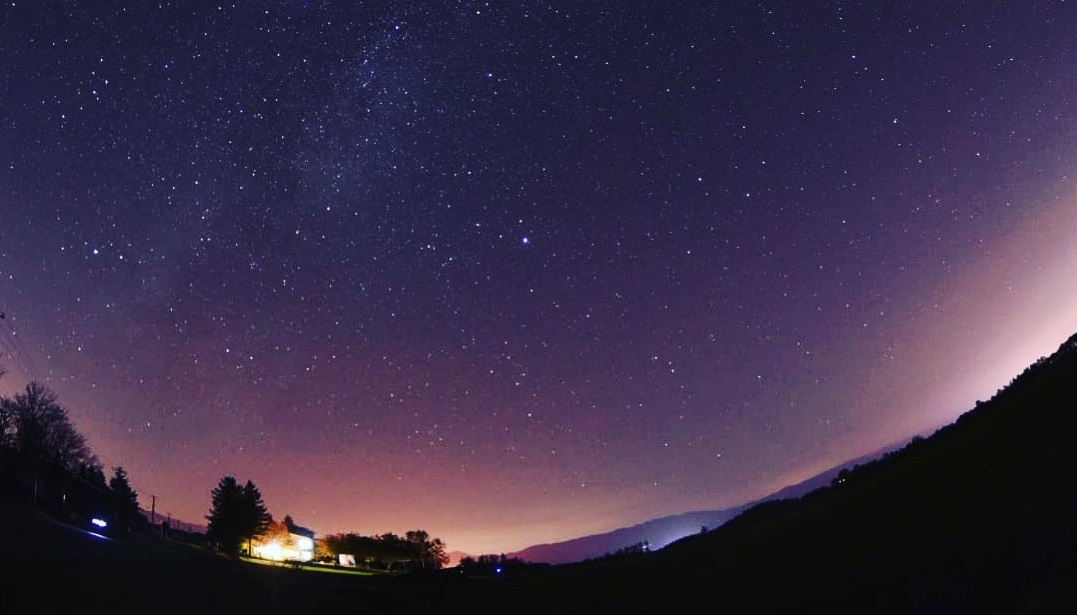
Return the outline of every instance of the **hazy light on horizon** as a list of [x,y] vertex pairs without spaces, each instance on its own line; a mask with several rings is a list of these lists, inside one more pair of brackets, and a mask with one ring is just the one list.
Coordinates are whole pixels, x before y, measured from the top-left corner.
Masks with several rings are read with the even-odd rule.
[[224,473],[257,482],[272,513],[324,533],[428,530],[455,550],[496,553],[626,526],[663,515],[734,506],[952,420],[1077,331],[1077,191],[1075,187],[1071,5],[971,5],[959,11],[897,7],[882,21],[872,6],[792,5],[771,11],[740,1],[709,5],[664,3],[468,6],[419,3],[349,7],[136,5],[119,15],[91,5],[78,13],[21,2],[0,6],[0,83],[13,84],[0,110],[0,347],[0,393],[12,394],[34,378],[53,388],[106,466],[125,465],[144,505],[155,494],[159,513],[202,524],[212,488]]

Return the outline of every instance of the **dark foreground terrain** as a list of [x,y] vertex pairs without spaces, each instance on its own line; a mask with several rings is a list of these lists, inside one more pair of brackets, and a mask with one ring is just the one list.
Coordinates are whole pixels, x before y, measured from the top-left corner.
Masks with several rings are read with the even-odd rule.
[[[500,612],[523,613],[587,612],[608,613],[694,612],[705,613],[803,612],[822,607],[828,612],[979,613],[1077,613],[1077,567],[1059,564],[995,576],[991,566],[982,567],[971,557],[956,554],[948,561],[902,561],[906,568],[894,570],[863,554],[876,543],[848,553],[833,551],[812,556],[803,543],[791,545],[786,557],[772,543],[755,550],[744,543],[721,547],[734,557],[725,561],[718,552],[665,555],[555,568],[516,576],[465,578],[452,574],[416,577],[357,577],[259,566],[232,561],[185,544],[142,537],[120,541],[94,536],[23,508],[2,508],[3,519],[22,529],[0,557],[0,613],[393,613]],[[942,571],[959,560],[965,560],[965,567]]]
[[996,395],[936,434],[841,475],[830,486],[796,499],[772,501],[756,506],[716,530],[677,542],[659,552],[491,577],[464,577],[445,570],[436,575],[364,578],[259,566],[232,561],[186,544],[145,537],[114,541],[62,524],[19,503],[0,503],[0,518],[7,533],[0,547],[0,613],[69,613],[88,612],[207,613],[230,612],[297,613],[591,612],[610,613],[692,612],[707,613],[1077,613],[1077,461],[1072,443],[1077,435],[1077,335],[1052,356],[1037,362]]

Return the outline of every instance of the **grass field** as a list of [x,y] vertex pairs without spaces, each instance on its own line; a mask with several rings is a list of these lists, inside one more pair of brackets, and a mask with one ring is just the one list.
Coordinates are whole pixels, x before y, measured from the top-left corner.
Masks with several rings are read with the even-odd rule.
[[247,557],[240,557],[241,561],[264,566],[297,570],[311,571],[323,573],[370,577],[371,576],[381,576],[390,575],[391,573],[354,568],[341,567],[314,563],[303,563],[291,561],[278,561]]

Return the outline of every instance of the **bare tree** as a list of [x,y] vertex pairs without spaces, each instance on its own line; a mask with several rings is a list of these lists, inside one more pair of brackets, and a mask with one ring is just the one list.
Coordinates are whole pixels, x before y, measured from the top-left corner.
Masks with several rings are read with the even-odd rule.
[[0,422],[4,429],[2,437],[22,453],[58,465],[68,471],[75,472],[88,465],[100,465],[82,436],[70,421],[67,412],[58,402],[57,396],[44,385],[33,380],[26,387],[24,392],[15,395],[13,399],[2,399],[3,417]]

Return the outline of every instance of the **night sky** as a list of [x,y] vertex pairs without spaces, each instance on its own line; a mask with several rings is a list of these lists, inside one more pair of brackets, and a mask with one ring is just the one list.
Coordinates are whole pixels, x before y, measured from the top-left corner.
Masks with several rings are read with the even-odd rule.
[[0,310],[1,393],[10,394],[37,378],[53,389],[106,467],[125,465],[145,507],[203,523],[211,489],[225,473],[255,480],[275,518],[288,514],[321,534],[349,530],[370,534],[424,528],[456,550],[496,553],[619,527],[662,515],[740,504],[847,460],[950,422],[1077,331],[1077,121],[1077,9],[1072,2],[896,2],[869,9],[852,2],[346,2],[342,1],[100,2],[16,0],[0,6]]

